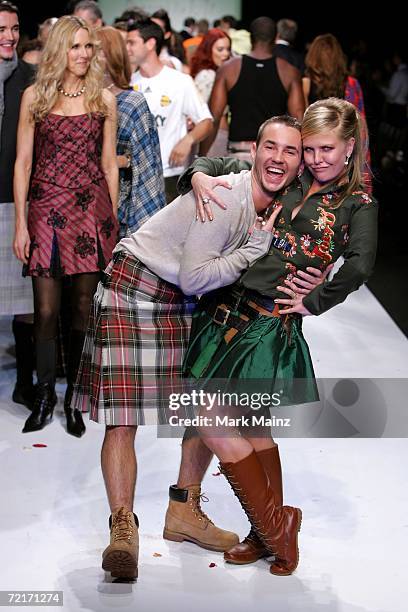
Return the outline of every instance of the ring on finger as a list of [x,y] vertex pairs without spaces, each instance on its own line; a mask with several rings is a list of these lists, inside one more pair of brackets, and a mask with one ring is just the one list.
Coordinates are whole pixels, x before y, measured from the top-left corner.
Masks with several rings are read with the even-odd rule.
[[210,198],[206,197],[202,198],[202,201],[204,205],[208,205],[210,202]]

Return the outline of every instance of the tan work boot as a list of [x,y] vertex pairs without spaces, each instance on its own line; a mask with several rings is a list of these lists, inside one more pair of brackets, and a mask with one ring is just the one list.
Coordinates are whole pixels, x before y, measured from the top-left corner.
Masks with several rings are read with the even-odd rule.
[[137,516],[132,512],[122,507],[112,514],[109,520],[109,525],[111,530],[110,545],[102,552],[102,567],[105,571],[109,571],[113,577],[130,578],[137,578],[138,574],[138,556],[139,548],[138,525],[139,527]]
[[214,524],[201,509],[200,505],[200,501],[209,501],[201,493],[201,489],[200,485],[190,485],[182,490],[173,484],[169,489],[170,500],[166,515],[163,536],[165,539],[178,542],[187,541],[194,543],[203,548],[214,551],[224,552],[239,542],[238,536],[234,533],[218,528]]

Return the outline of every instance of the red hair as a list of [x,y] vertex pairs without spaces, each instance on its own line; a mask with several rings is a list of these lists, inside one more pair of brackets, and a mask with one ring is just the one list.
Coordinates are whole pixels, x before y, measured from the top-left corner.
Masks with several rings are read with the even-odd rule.
[[190,64],[191,68],[190,74],[193,79],[202,69],[211,69],[216,71],[218,67],[214,63],[212,57],[212,48],[216,41],[222,38],[227,38],[231,45],[231,39],[224,31],[218,28],[212,28],[204,36],[200,44],[192,56]]

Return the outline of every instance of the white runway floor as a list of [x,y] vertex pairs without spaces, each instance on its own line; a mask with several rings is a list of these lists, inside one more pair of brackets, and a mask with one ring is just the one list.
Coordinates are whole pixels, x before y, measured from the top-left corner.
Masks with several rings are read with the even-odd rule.
[[[221,554],[208,552],[188,543],[178,544],[164,541],[161,536],[169,483],[174,483],[179,460],[180,440],[157,440],[155,427],[145,427],[138,432],[139,475],[135,508],[140,520],[141,544],[139,578],[137,584],[113,584],[107,580],[100,566],[101,550],[108,544],[108,509],[98,459],[104,429],[90,422],[86,434],[80,441],[65,433],[61,411],[43,431],[26,435],[20,432],[29,411],[10,400],[15,375],[12,358],[4,350],[12,343],[8,319],[0,319],[0,551],[0,590],[63,590],[64,610],[101,612],[113,609],[140,612],[250,612],[407,612],[408,606],[407,563],[405,553],[408,549],[408,492],[407,482],[408,448],[407,439],[281,439],[279,443],[283,462],[286,502],[303,508],[299,569],[291,578],[270,576],[265,560],[248,567],[225,566]],[[305,320],[305,335],[309,341],[318,377],[385,377],[408,378],[408,342],[368,290],[363,287],[343,304],[320,318]],[[203,509],[220,525],[245,535],[249,525],[224,478],[211,475],[218,471],[214,461],[202,487],[210,499]],[[33,443],[46,443],[47,448],[32,448]]]

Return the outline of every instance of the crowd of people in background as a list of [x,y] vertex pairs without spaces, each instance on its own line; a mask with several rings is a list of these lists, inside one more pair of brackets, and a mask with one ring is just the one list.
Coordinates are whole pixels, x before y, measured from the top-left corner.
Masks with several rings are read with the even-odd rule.
[[[301,72],[305,101],[310,103],[317,99],[340,92],[348,99],[354,98],[356,105],[360,110],[366,108],[366,118],[370,135],[370,147],[373,170],[384,174],[386,180],[401,174],[405,164],[406,152],[405,134],[407,118],[408,88],[408,69],[406,53],[402,41],[391,48],[381,61],[370,57],[364,39],[346,48],[347,56],[341,47],[341,42],[329,33],[323,33],[314,39],[307,39],[307,32],[299,33],[299,25],[291,19],[280,19],[277,23],[277,28],[273,43],[273,56],[287,61]],[[163,29],[164,41],[159,59],[167,66],[192,75],[204,99],[209,102],[215,71],[227,58],[251,53],[251,33],[241,25],[238,19],[231,15],[222,16],[211,24],[207,19],[191,16],[185,18],[182,31],[178,32],[172,28],[170,17],[166,10],[159,8],[149,16]],[[41,51],[56,17],[50,17],[38,25],[38,33],[34,40],[22,35],[18,51],[20,58],[31,64],[39,64]],[[83,18],[94,28],[100,27],[104,22],[102,10],[94,0],[74,0],[67,5],[67,13],[71,12]],[[197,80],[197,62],[203,62],[203,54],[209,53],[209,46],[221,30],[229,42],[229,57],[219,58],[215,64],[205,66],[203,70],[212,70],[212,74],[203,71]],[[148,13],[140,7],[127,8],[111,25],[120,31],[126,41],[128,26],[135,21],[149,17]],[[219,142],[226,143],[226,113],[220,129]],[[214,154],[225,151],[224,146],[211,149]],[[307,41],[303,48],[297,43],[299,38]],[[137,69],[130,56],[132,73]]]

